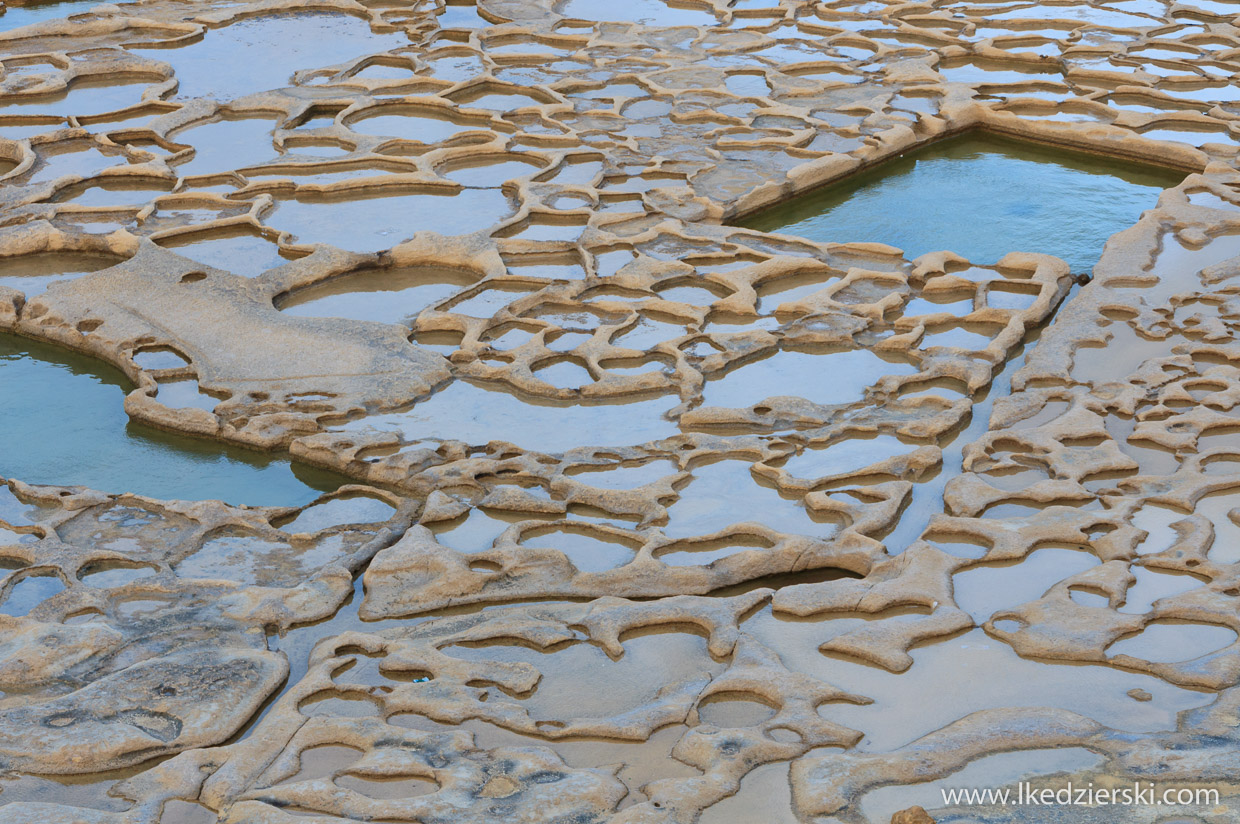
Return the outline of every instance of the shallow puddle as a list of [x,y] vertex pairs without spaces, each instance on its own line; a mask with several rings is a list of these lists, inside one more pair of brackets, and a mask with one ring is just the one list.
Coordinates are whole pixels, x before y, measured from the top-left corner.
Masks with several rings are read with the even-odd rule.
[[[1071,374],[1074,380],[1095,384],[1125,380],[1150,359],[1170,357],[1174,340],[1152,340],[1141,336],[1127,324],[1122,322],[1112,322],[1105,330],[1111,334],[1105,346],[1082,345],[1073,352]],[[1171,279],[1164,279],[1161,289],[1178,289]],[[1182,289],[1183,279],[1177,279]]]
[[424,266],[393,269],[372,269],[340,276],[290,293],[277,299],[277,308],[286,313],[306,317],[335,317],[389,323],[400,323],[415,317],[423,310],[444,301],[478,280],[479,275],[470,271],[439,266]]
[[710,26],[716,23],[715,17],[703,6],[676,3],[663,0],[629,0],[621,5],[607,0],[570,0],[559,9],[564,17],[603,22],[630,22],[655,27],[694,26]]
[[798,824],[799,820],[793,812],[793,801],[788,762],[778,762],[758,766],[746,774],[735,794],[707,808],[698,820],[698,824],[737,824],[741,822],[761,822],[765,824]]
[[89,566],[83,569],[78,576],[81,581],[92,587],[105,589],[121,587],[135,581],[155,574],[159,571],[155,567],[116,562],[101,562]]
[[98,255],[57,252],[49,252],[39,254],[6,258],[0,258],[0,287],[9,287],[24,293],[29,298],[42,293],[53,283],[70,280],[85,274],[107,268],[121,262],[121,259]]
[[[179,436],[130,422],[123,409],[124,396],[131,388],[123,375],[100,362],[61,348],[0,334],[0,420],[4,420],[5,440],[0,456],[0,475],[32,483],[87,486],[109,492],[130,492],[166,499],[221,499],[232,503],[258,505],[302,505],[348,481],[331,473],[210,440]],[[56,412],[52,425],[47,424],[49,410]]]
[[131,49],[138,55],[168,63],[173,67],[178,84],[175,96],[181,98],[201,97],[228,100],[263,91],[291,86],[293,74],[300,70],[335,65],[348,59],[409,45],[409,39],[401,32],[376,34],[364,20],[342,13],[314,12],[278,14],[244,18],[222,28],[210,29],[202,39],[177,49]]
[[1136,552],[1140,555],[1158,553],[1170,548],[1177,541],[1177,535],[1171,524],[1184,520],[1187,514],[1173,508],[1152,504],[1147,504],[1137,509],[1131,519],[1132,525],[1148,533],[1136,546]]
[[575,738],[550,740],[511,731],[480,720],[468,720],[458,726],[439,723],[423,717],[410,714],[399,714],[389,719],[393,725],[433,732],[449,732],[464,730],[473,734],[475,745],[481,748],[510,747],[551,747],[570,766],[596,768],[620,766],[617,775],[629,789],[629,795],[619,804],[622,809],[647,798],[640,789],[652,781],[667,778],[697,777],[700,771],[675,759],[671,754],[674,747],[689,729],[685,725],[673,724],[655,731],[645,742],[599,738]]
[[542,675],[534,693],[519,702],[534,719],[605,718],[620,714],[657,700],[664,687],[687,680],[701,680],[702,684],[724,668],[712,659],[706,648],[706,639],[694,633],[638,631],[624,639],[624,655],[614,661],[598,647],[587,643],[575,643],[549,652],[515,644],[455,645],[441,649],[446,655],[473,661],[521,662],[533,665]]
[[[1183,173],[1102,159],[1054,148],[972,134],[912,152],[844,181],[744,218],[740,223],[748,228],[806,237],[818,242],[877,241],[901,248],[909,259],[932,251],[951,250],[976,263],[993,263],[1012,250],[1053,254],[1068,262],[1074,272],[1089,273],[1109,236],[1133,224],[1142,211],[1154,206],[1162,189],[1179,184]],[[977,232],[978,225],[990,226],[989,231]]]
[[893,436],[881,435],[873,438],[851,438],[820,448],[809,448],[784,462],[780,467],[796,478],[813,479],[850,472],[855,472],[888,459],[914,451],[918,447],[905,444]]
[[496,92],[477,96],[467,95],[456,98],[456,102],[464,108],[485,109],[500,112],[505,112],[525,107],[539,105],[545,101],[523,94],[508,92]]
[[[0,107],[0,114],[9,115],[74,116],[79,117],[92,116],[120,110],[139,104],[151,82],[117,82],[110,80],[79,80],[70,84],[68,89],[53,94],[32,96],[26,99],[5,101]],[[8,14],[0,17],[0,30],[8,17],[17,7],[10,6]],[[73,3],[47,4],[65,6]],[[49,131],[55,127],[43,127]]]
[[[133,806],[130,802],[109,794],[110,789],[121,781],[131,778],[154,765],[149,762],[140,766],[107,772],[82,775],[54,776],[10,775],[0,782],[0,807],[21,802],[55,802],[91,810],[108,811],[122,814]],[[174,824],[199,824],[199,820],[191,820]]]
[[464,553],[482,552],[492,548],[496,539],[506,530],[517,522],[537,517],[527,513],[516,514],[473,508],[464,516],[434,524],[430,527],[439,543]]
[[53,182],[65,177],[73,177],[88,178],[107,168],[125,163],[122,157],[114,155],[107,155],[93,147],[81,144],[67,143],[53,146],[41,152],[34,171],[28,178],[30,184],[43,184]]
[[541,167],[531,162],[515,159],[487,159],[483,158],[464,165],[456,165],[448,169],[441,169],[441,175],[466,187],[496,187],[510,180],[528,177],[539,171]]
[[438,115],[434,109],[412,109],[401,107],[385,107],[376,110],[378,114],[370,115],[365,111],[362,116],[350,120],[347,125],[353,131],[359,134],[396,138],[429,144],[438,143],[449,139],[460,133],[482,128],[479,124],[459,123]]
[[[773,616],[767,607],[741,626],[777,652],[787,667],[816,676],[844,690],[872,697],[875,703],[862,706],[839,703],[823,704],[820,715],[866,734],[858,749],[875,752],[891,751],[980,709],[1007,707],[1058,707],[1076,712],[1119,730],[1134,732],[1175,729],[1177,712],[1211,703],[1216,694],[1177,687],[1155,677],[1101,665],[1047,663],[1021,658],[1007,645],[975,629],[958,636],[912,649],[913,667],[902,673],[893,673],[857,660],[820,654],[816,648],[838,635],[890,621],[913,620],[921,616],[802,619],[783,615]],[[1147,701],[1135,700],[1128,692],[1143,689],[1153,697]]]
[[5,32],[21,27],[82,13],[99,4],[93,0],[47,0],[43,2],[29,2],[20,5],[8,4],[0,8],[0,32]]
[[316,504],[305,509],[293,521],[276,523],[284,531],[291,534],[308,534],[334,527],[350,524],[372,524],[386,521],[393,515],[394,507],[388,501],[368,495],[343,495]]
[[[591,374],[585,366],[573,361],[561,360],[537,367],[534,371],[535,377],[557,388],[579,388],[594,382]],[[551,347],[559,351],[561,346],[565,349],[570,349],[590,338],[589,336],[570,333],[557,338],[556,343],[561,345]]]
[[368,252],[390,248],[420,232],[429,231],[447,235],[463,235],[491,227],[512,213],[513,207],[505,194],[497,189],[466,189],[454,194],[450,189],[355,197],[312,197],[278,200],[275,212],[265,219],[266,224],[277,230],[291,233],[299,244],[327,243],[349,251]]
[[621,539],[610,534],[594,531],[580,525],[557,525],[526,532],[522,540],[523,545],[536,548],[550,548],[562,552],[578,571],[587,573],[604,571],[617,568],[632,561],[640,545],[634,541]]
[[639,444],[676,435],[680,431],[665,414],[678,404],[676,399],[668,396],[611,403],[555,402],[520,396],[498,387],[491,389],[468,381],[458,380],[406,411],[376,414],[342,426],[341,431],[357,431],[372,428],[400,433],[405,439],[460,440],[478,446],[494,441],[506,441],[531,449],[548,452],[560,452],[580,446],[623,446]]
[[37,571],[20,576],[9,588],[0,605],[0,615],[25,616],[47,599],[56,595],[66,589],[65,584],[55,572]]
[[171,409],[178,409],[195,408],[210,412],[218,405],[219,399],[206,393],[202,392],[196,380],[189,379],[160,382],[157,387],[156,398],[161,404]]
[[678,500],[668,508],[668,524],[663,530],[668,536],[678,538],[709,534],[728,526],[746,521],[759,523],[779,531],[827,538],[839,530],[839,521],[826,514],[815,513],[805,508],[802,501],[782,494],[767,482],[754,476],[749,461],[724,460],[694,468],[692,481],[680,491]]
[[944,806],[943,791],[961,788],[993,788],[998,790],[1015,786],[1017,782],[1055,774],[1071,774],[1101,765],[1105,759],[1084,747],[1055,749],[1018,751],[986,756],[970,762],[962,769],[942,779],[907,785],[886,787],[866,793],[860,802],[861,809],[870,821],[888,821],[895,813],[916,805],[931,811]]
[[174,167],[176,173],[183,177],[217,174],[243,168],[274,159],[277,155],[272,134],[277,122],[263,118],[224,119],[193,126],[170,134],[170,140],[193,147],[193,155],[189,160]]
[[1062,76],[1057,72],[1022,71],[1018,69],[1019,63],[987,63],[978,61],[939,67],[938,72],[950,83],[966,83],[976,86],[1007,85],[1056,82],[1062,81]]
[[587,466],[568,470],[565,474],[583,483],[600,489],[619,490],[633,489],[656,481],[675,473],[677,469],[675,464],[669,460],[656,460],[638,465],[626,466]]
[[674,543],[654,551],[654,556],[661,562],[670,566],[706,566],[717,560],[746,552],[760,552],[770,546],[770,542],[757,537],[741,535],[736,537],[712,540],[691,540]]
[[1237,633],[1229,628],[1216,625],[1167,620],[1149,623],[1140,633],[1117,641],[1107,648],[1108,658],[1121,654],[1156,663],[1175,663],[1187,661],[1219,651],[1237,641]]
[[256,277],[266,271],[288,263],[289,259],[281,255],[277,244],[249,229],[230,229],[220,231],[185,234],[159,240],[160,245],[196,262],[246,277]]
[[337,786],[356,792],[368,798],[383,800],[411,798],[435,792],[440,788],[433,780],[420,777],[376,777],[372,778],[353,775],[345,775],[336,778],[333,783]]
[[[1240,495],[1236,489],[1227,489],[1203,497],[1194,508],[1194,513],[1209,519],[1213,527],[1215,536],[1207,557],[1214,563],[1233,564],[1240,561],[1240,526],[1231,514],[1240,504]],[[1201,438],[1199,448],[1204,448],[1206,438]],[[1220,462],[1209,466],[1225,465]]]
[[1146,281],[1143,285],[1121,281],[1116,284],[1129,293],[1140,297],[1147,306],[1161,307],[1174,295],[1201,290],[1203,285],[1201,275],[1202,271],[1240,256],[1240,234],[1225,234],[1211,237],[1204,245],[1186,245],[1174,233],[1166,232],[1161,239],[1161,248],[1158,252],[1151,267],[1142,274],[1158,279]]
[[110,181],[85,185],[80,184],[60,191],[55,198],[55,202],[70,202],[74,205],[101,209],[133,207],[140,207],[171,190],[172,186],[170,182],[153,179],[148,181]]
[[[861,400],[866,389],[886,375],[905,375],[915,373],[918,369],[911,363],[885,359],[866,348],[852,351],[816,353],[787,350],[780,350],[762,359],[744,364],[708,381],[703,390],[703,405],[731,408],[743,408],[777,396],[802,397],[815,403],[827,405],[856,403]],[[831,380],[823,380],[824,375],[831,375]]]
[[1013,608],[1037,599],[1058,582],[1096,566],[1101,562],[1097,557],[1085,551],[1049,547],[1036,550],[1020,561],[999,564],[975,566],[958,573],[953,578],[954,596],[958,606],[970,614],[977,623],[982,624],[998,611]]

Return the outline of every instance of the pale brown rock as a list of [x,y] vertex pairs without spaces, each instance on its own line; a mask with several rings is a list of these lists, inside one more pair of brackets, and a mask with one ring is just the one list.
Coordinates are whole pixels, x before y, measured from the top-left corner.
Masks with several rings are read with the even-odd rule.
[[892,816],[891,824],[935,824],[934,820],[921,806],[915,806],[896,813]]
[[[56,578],[64,589],[0,623],[0,821],[169,824],[183,817],[234,824],[385,820],[681,824],[754,818],[862,824],[861,798],[870,790],[944,780],[990,757],[1090,752],[1096,766],[1068,766],[1051,778],[1220,788],[1221,802],[1183,813],[1222,822],[1240,805],[1235,764],[1240,634],[1236,418],[1240,191],[1233,82],[1240,29],[1226,2],[1026,4],[612,3],[479,0],[477,5],[299,0],[218,5],[147,1],[87,8],[0,34],[0,265],[76,253],[110,264],[46,289],[0,287],[0,329],[71,347],[118,366],[134,383],[125,411],[161,428],[280,452],[345,473],[394,508],[387,521],[296,527],[305,512],[26,486],[19,477],[0,487],[1,604],[33,570]],[[1032,248],[979,268],[949,249],[911,259],[876,236],[827,245],[728,226],[726,222],[949,135],[975,128],[1193,172],[1107,247],[1091,281],[1055,312],[1079,274]],[[780,378],[714,403],[719,382],[793,351],[815,353],[832,381],[837,355],[880,354],[849,399],[818,403],[806,378]],[[213,83],[232,84],[296,54],[271,80],[209,97],[196,90],[192,55],[210,56]],[[212,410],[164,406],[158,387],[190,380],[219,401]],[[987,332],[973,348],[926,346],[925,336],[954,323]],[[1039,328],[1007,395],[979,403],[1004,365]],[[91,587],[90,572],[113,564],[150,573],[115,587]],[[856,465],[798,470],[831,449],[863,454]],[[179,352],[184,366],[143,369],[140,352]],[[361,302],[315,314],[313,300],[345,295]],[[210,265],[195,259],[219,240],[239,244]],[[934,314],[910,307],[947,299],[967,308]],[[1030,298],[1020,310],[991,299],[1008,289]],[[322,27],[292,37],[279,29],[308,17]],[[987,820],[1020,822],[1007,809],[969,809]],[[1155,824],[1156,809],[1133,809],[1133,824]],[[913,807],[892,824],[934,821]],[[442,289],[414,299],[396,287]]]

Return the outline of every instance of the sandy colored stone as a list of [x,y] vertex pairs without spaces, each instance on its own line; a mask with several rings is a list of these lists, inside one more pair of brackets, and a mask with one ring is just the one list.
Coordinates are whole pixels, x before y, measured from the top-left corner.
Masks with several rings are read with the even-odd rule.
[[[0,616],[0,818],[17,823],[168,824],[178,818],[280,824],[320,819],[688,824],[748,803],[798,821],[862,824],[866,792],[945,779],[994,755],[1083,748],[1102,760],[1072,780],[1220,788],[1220,804],[1182,813],[1215,824],[1240,806],[1235,762],[1240,640],[1178,661],[1112,651],[1159,626],[1239,632],[1234,465],[1240,322],[1235,102],[1227,100],[1240,34],[1224,4],[872,5],[695,2],[666,13],[699,15],[700,28],[576,20],[577,4],[500,0],[449,6],[292,0],[220,5],[144,0],[0,33],[0,108],[18,139],[0,138],[0,259],[86,251],[117,263],[36,294],[0,287],[0,328],[73,348],[120,367],[135,385],[124,408],[135,421],[269,450],[343,472],[395,507],[389,521],[286,532],[297,511],[167,501],[7,482],[0,489],[37,516],[1,514],[0,604],[31,570],[57,575],[65,589],[20,616]],[[832,245],[731,227],[725,223],[938,139],[974,128],[1193,172],[1107,247],[1090,281],[1059,307],[1075,281],[1065,263],[1017,249],[975,279],[961,276],[970,262],[946,249],[911,260],[876,236]],[[879,724],[829,721],[835,707],[866,708],[874,700],[842,679],[920,679],[927,654],[966,632],[1048,669],[1117,672],[1148,679],[1124,694],[1143,707],[1204,695],[1154,732],[1114,729],[1063,707],[989,706],[887,751],[865,742]],[[173,65],[191,50],[288,14],[329,14],[333,30],[396,36],[377,47],[297,66],[282,89],[187,99]],[[464,384],[519,395],[528,408],[595,406],[597,429],[627,421],[604,402],[659,398],[666,426],[627,445],[522,443],[519,425],[458,440],[417,422],[425,403]],[[910,368],[875,371],[857,399],[819,404],[786,385],[732,407],[704,402],[723,374],[786,350],[879,353]],[[435,231],[397,219],[363,252],[318,242],[404,213],[402,205],[350,218],[288,223],[295,204],[356,204],[381,193],[463,199],[480,186],[505,207]],[[381,298],[359,319],[302,316],[287,310],[306,296],[437,267],[455,270],[457,289],[398,317]],[[1098,562],[975,619],[958,576],[1028,564],[1044,549],[1074,550]],[[816,478],[785,469],[796,458],[878,436],[900,438],[899,454]],[[601,672],[640,661],[647,643],[672,645],[653,674],[548,697],[577,655]],[[252,274],[194,262],[195,241],[241,234],[282,255]],[[718,460],[740,466],[722,512],[689,529],[675,520]],[[38,104],[123,79],[140,87],[109,111],[41,116]],[[218,147],[205,128],[264,119],[271,145],[236,144],[216,170],[186,167]],[[764,493],[836,526],[827,536],[736,514]],[[597,571],[539,539],[561,533],[628,548],[625,562]],[[996,376],[1034,330],[1042,332],[976,438],[960,439]],[[221,400],[212,411],[165,408],[156,391],[167,380],[192,380]],[[941,321],[993,329],[978,348],[924,349],[922,339]],[[454,124],[458,136],[428,142],[372,128],[392,115]],[[911,301],[959,292],[973,298],[971,312],[938,321],[903,313]],[[112,589],[91,588],[82,575],[100,563],[145,567],[153,573]],[[146,203],[84,206],[95,185],[146,187]],[[990,306],[990,286],[1021,281],[1037,293],[1024,311]],[[502,524],[475,549],[454,547],[453,529],[486,518]],[[184,368],[144,371],[133,356],[157,345],[184,355]],[[276,59],[291,39],[271,38],[216,62]],[[1132,611],[1154,574],[1193,584]],[[761,325],[781,282],[818,282]],[[1141,135],[1160,128],[1213,130],[1198,146]],[[842,681],[808,673],[799,632]],[[521,164],[521,171],[460,183],[487,161]],[[961,814],[913,807],[891,818],[909,824]],[[1022,824],[1022,811],[969,808],[969,815]],[[543,369],[568,365],[589,378],[563,385]],[[1158,810],[1134,808],[1124,824],[1156,824]],[[521,95],[497,109],[475,105],[491,94]],[[960,65],[983,68],[975,80],[948,80]],[[141,515],[137,526],[106,520],[121,510]],[[788,637],[757,636],[768,617]],[[623,711],[582,712],[606,697]],[[74,785],[37,782],[74,773]]]
[[921,806],[915,806],[899,812],[892,816],[891,824],[935,824],[934,820]]

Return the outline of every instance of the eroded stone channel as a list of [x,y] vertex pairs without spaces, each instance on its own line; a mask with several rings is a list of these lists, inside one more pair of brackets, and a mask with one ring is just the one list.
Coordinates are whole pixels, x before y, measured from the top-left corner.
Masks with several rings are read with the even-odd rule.
[[[1231,350],[1240,214],[1230,50],[1240,44],[1226,4],[913,4],[482,2],[62,6],[67,22],[40,9],[0,38],[0,328],[19,333],[0,363],[6,481],[0,496],[0,819],[159,824],[333,820],[881,823],[955,784],[1154,781],[1220,787],[1220,802],[1183,808],[1187,821],[1224,822],[1233,812],[1237,648]],[[930,809],[937,821],[966,821],[976,810]],[[994,808],[987,821],[1034,820]]]

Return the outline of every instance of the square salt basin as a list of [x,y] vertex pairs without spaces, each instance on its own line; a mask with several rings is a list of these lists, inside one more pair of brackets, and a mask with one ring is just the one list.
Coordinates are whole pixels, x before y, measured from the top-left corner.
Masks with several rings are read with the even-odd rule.
[[966,135],[905,153],[870,170],[740,219],[737,223],[745,228],[804,237],[817,242],[879,242],[901,248],[909,259],[934,251],[951,250],[976,263],[994,263],[1011,251],[1046,253],[1064,259],[1075,273],[1090,272],[1109,236],[1132,225],[1144,210],[1155,206],[1161,190],[1178,185],[1184,173],[1112,160],[1041,145],[985,135]]

